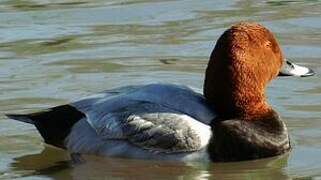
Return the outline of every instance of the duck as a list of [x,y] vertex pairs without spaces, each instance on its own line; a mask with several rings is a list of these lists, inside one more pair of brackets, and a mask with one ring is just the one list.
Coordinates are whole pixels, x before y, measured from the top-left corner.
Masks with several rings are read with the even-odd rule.
[[291,147],[289,136],[286,125],[275,110],[266,101],[265,88],[270,81],[278,76],[297,76],[301,77],[314,75],[313,70],[307,67],[295,64],[285,58],[279,45],[272,32],[262,25],[256,22],[240,22],[229,27],[218,39],[210,57],[205,73],[203,93],[195,91],[193,88],[183,85],[164,83],[127,86],[109,89],[68,104],[61,105],[38,112],[26,114],[6,114],[9,118],[34,125],[42,137],[45,143],[66,150],[71,154],[90,154],[102,156],[147,159],[193,161],[227,162],[251,160],[281,155],[290,151]]

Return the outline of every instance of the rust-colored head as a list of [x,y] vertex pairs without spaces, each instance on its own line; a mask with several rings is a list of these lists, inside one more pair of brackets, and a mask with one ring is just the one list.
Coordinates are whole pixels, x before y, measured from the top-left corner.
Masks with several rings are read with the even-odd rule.
[[265,100],[265,87],[267,83],[277,75],[282,64],[283,60],[283,55],[277,41],[271,32],[260,24],[256,23],[243,22],[233,26],[224,32],[218,40],[210,58],[206,72],[204,87],[204,96],[217,112],[220,118],[240,118],[248,120],[254,119],[266,113],[271,109]]

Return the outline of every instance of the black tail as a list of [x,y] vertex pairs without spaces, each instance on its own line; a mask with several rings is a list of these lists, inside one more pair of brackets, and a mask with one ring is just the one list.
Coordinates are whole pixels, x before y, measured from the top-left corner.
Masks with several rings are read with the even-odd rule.
[[73,125],[81,119],[85,117],[85,115],[72,106],[68,105],[61,105],[63,106],[58,106],[47,110],[35,113],[27,114],[7,114],[6,116],[12,119],[35,125],[37,129],[47,144],[50,144],[61,148],[65,148],[64,145],[64,140],[69,134]]
[[29,115],[17,114],[6,114],[7,117],[11,119],[17,120],[23,122],[31,124],[35,124],[35,122],[31,119],[30,119]]

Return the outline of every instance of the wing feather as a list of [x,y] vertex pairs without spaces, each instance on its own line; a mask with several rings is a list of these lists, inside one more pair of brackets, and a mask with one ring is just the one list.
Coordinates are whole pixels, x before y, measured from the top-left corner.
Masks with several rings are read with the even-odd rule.
[[[100,137],[107,140],[114,139],[124,139],[141,148],[155,152],[162,153],[185,152],[200,150],[201,146],[201,140],[198,134],[198,131],[194,129],[188,121],[195,121],[194,119],[186,115],[176,112],[158,104],[152,104],[148,102],[141,102],[122,109],[118,112],[114,112],[105,117],[112,121],[112,122],[105,124],[100,127],[97,127],[98,131],[97,132]],[[208,127],[204,124],[205,130]]]
[[[164,153],[196,151],[203,147],[207,143],[210,130],[208,124],[215,116],[211,109],[205,103],[203,96],[184,86],[155,84],[153,85],[124,87],[105,91],[95,96],[89,97],[74,103],[72,105],[85,114],[88,122],[96,132],[100,138],[107,140],[114,139],[124,139],[135,145],[148,150],[156,152]],[[205,134],[205,138],[200,137]]]

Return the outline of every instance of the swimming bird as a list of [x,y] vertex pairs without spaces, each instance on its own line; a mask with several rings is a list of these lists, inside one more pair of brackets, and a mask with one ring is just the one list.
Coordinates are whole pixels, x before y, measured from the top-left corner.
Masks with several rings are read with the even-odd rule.
[[249,160],[280,155],[286,153],[291,149],[287,127],[275,110],[266,102],[265,91],[266,85],[277,76],[309,76],[315,74],[311,69],[294,64],[285,59],[277,41],[272,32],[260,24],[253,22],[242,22],[232,26],[223,33],[217,41],[207,66],[202,94],[184,85],[166,84],[155,84],[128,86],[107,90],[71,103],[55,107],[39,112],[28,114],[7,114],[9,118],[32,124],[36,127],[46,143],[67,150],[72,153],[151,159],[178,160],[194,160],[223,162]]

